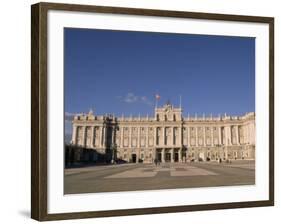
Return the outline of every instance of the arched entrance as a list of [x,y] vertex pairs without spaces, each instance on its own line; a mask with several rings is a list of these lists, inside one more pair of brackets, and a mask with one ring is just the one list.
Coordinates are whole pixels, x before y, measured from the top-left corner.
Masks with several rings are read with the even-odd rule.
[[165,152],[165,162],[171,162],[171,152]]
[[179,162],[179,154],[180,153],[176,152],[174,154],[174,162]]
[[137,162],[137,158],[136,154],[132,154],[132,163],[136,163]]

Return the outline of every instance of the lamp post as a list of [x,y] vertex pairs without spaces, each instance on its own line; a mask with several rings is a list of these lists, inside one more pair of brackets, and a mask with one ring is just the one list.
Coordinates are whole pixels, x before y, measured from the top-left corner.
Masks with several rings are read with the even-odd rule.
[[116,160],[117,146],[114,142],[112,145],[111,143],[111,150],[112,154],[111,163],[114,164]]

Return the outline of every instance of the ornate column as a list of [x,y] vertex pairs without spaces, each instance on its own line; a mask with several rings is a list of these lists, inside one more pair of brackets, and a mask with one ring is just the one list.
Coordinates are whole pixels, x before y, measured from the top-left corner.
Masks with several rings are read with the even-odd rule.
[[82,137],[83,135],[82,140],[82,146],[85,147],[86,143],[86,126],[84,126],[82,128],[83,132],[82,132],[83,134]]
[[206,144],[206,128],[207,127],[203,126],[203,145],[205,148]]
[[179,162],[182,162],[182,148],[180,148],[179,151]]
[[72,138],[72,144],[75,145],[77,144],[77,128],[79,128],[75,125],[73,125]]
[[103,139],[104,147],[106,147],[107,143],[107,130],[106,126],[103,127],[104,131],[104,134]]
[[133,147],[132,146],[131,144],[132,142],[132,127],[129,127],[129,148]]
[[160,162],[165,163],[165,149],[163,147],[161,155],[162,158],[161,159],[162,161]]
[[175,135],[174,131],[174,127],[171,127],[171,145],[174,145],[174,137]]
[[173,164],[174,160],[174,148],[172,148],[171,151],[171,161]]
[[243,127],[243,144],[247,144],[247,140],[248,142],[247,137],[247,129],[246,125],[241,126]]
[[105,127],[101,126],[101,147],[104,147],[104,133],[105,135],[104,131],[104,128]]
[[158,136],[157,129],[158,128],[157,125],[154,129],[154,147],[158,146],[157,145],[157,140]]
[[191,128],[189,127],[187,128],[188,132],[187,134],[188,138],[187,143],[189,148],[191,145],[191,141],[190,143],[191,139]]
[[229,144],[229,138],[228,135],[229,137],[228,133],[229,127],[225,126],[224,127],[225,141],[225,145],[228,146]]
[[181,148],[182,146],[182,142],[183,144],[182,137],[182,126],[177,127],[179,128],[179,144]]
[[196,137],[195,135],[196,144],[195,144],[197,148],[198,146],[198,127],[195,127]]
[[162,129],[163,129],[162,132],[162,137],[163,139],[162,140],[162,144],[164,147],[165,143],[165,126],[163,126]]
[[252,140],[252,131],[251,124],[248,124],[248,130],[249,140],[249,144],[251,144]]
[[240,145],[239,133],[238,126],[239,125],[235,126],[236,130],[236,144],[239,145]]
[[111,143],[112,144],[114,145],[115,143],[115,133],[116,129],[115,128],[117,127],[113,126],[115,127],[112,127],[112,134],[111,138],[112,136]]
[[214,144],[214,127],[211,127],[211,145],[213,148]]
[[94,136],[95,138],[94,131],[94,126],[92,126],[91,129],[91,142],[90,143],[91,147],[94,147]]
[[255,130],[255,124],[252,120],[250,125],[251,129],[251,137],[250,144],[255,144],[255,138],[256,140],[255,135],[256,131]]
[[138,127],[138,148],[142,147],[141,146],[141,138],[140,140],[141,136],[141,127]]
[[217,144],[222,145],[222,138],[221,134],[222,136],[222,131],[220,126],[219,125],[218,129],[219,143]]
[[250,135],[249,124],[246,125],[247,135],[247,144],[250,144]]
[[123,146],[124,130],[124,127],[121,126],[120,128],[121,130],[120,143],[120,148],[124,147]]
[[230,145],[232,145],[232,128],[230,125],[228,128],[229,144]]
[[140,151],[138,149],[136,152],[136,163],[139,163],[140,155],[139,156]]
[[103,128],[104,127],[100,126],[99,127],[100,136],[98,137],[100,137],[99,146],[102,147],[103,145]]
[[182,126],[183,134],[182,140],[182,144],[187,146],[188,142],[187,144],[187,128]]
[[249,140],[248,139],[248,129],[246,124],[244,127],[244,144],[248,144]]

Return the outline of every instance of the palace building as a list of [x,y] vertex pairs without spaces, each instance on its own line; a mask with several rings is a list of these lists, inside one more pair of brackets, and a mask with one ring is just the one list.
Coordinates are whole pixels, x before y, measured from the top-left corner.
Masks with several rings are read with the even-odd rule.
[[181,107],[175,108],[170,103],[166,103],[162,108],[155,108],[154,117],[123,117],[116,117],[112,115],[96,116],[91,110],[88,114],[76,115],[73,121],[73,132],[70,147],[86,151],[86,160],[94,162],[104,161],[111,162],[116,162],[151,163],[157,160],[163,163],[170,162],[209,161],[240,160],[244,159],[251,160],[255,159],[255,112],[247,113],[242,116],[221,116],[183,117],[183,111]]

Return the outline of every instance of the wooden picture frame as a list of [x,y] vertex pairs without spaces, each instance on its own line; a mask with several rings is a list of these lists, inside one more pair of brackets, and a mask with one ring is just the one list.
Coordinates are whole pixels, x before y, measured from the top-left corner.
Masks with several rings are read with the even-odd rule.
[[[31,218],[41,221],[67,219],[73,219],[103,217],[134,215],[164,213],[211,210],[219,209],[270,206],[274,206],[274,18],[268,17],[231,15],[204,13],[145,9],[109,7],[100,6],[80,5],[47,3],[39,3],[31,6],[31,37],[32,41],[31,50],[31,57],[32,61],[31,66],[31,128],[31,133],[32,137],[31,146],[31,177],[31,197]],[[268,200],[244,201],[240,202],[220,203],[189,205],[142,208],[120,209],[110,210],[81,212],[49,213],[48,208],[48,135],[47,133],[48,121],[47,115],[48,111],[48,57],[47,53],[48,45],[48,12],[51,10],[61,11],[112,14],[116,14],[159,17],[172,18],[183,18],[216,21],[268,24],[269,28],[269,106],[269,159]]]

